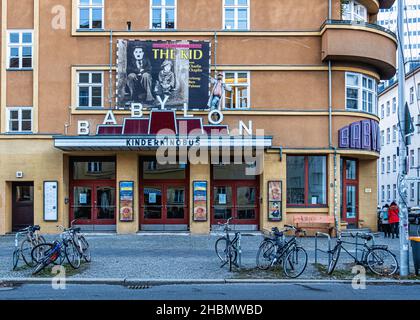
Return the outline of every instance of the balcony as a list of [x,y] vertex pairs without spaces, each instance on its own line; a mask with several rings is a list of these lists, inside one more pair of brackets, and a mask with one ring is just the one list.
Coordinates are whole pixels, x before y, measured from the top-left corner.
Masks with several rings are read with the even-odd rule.
[[322,61],[337,61],[354,63],[367,65],[375,69],[383,80],[387,80],[393,77],[396,71],[396,61],[397,39],[396,35],[392,32],[384,28],[377,25],[360,22],[341,20],[327,20],[321,28],[322,40]]

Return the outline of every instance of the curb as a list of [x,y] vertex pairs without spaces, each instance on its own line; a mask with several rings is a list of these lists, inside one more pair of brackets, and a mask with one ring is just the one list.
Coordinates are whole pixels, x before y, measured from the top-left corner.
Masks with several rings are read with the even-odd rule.
[[[346,280],[300,279],[216,279],[114,279],[110,278],[106,279],[92,279],[70,278],[65,280],[67,284],[94,285],[109,285],[132,286],[152,286],[175,285],[191,285],[242,284],[352,284],[352,280]],[[10,278],[8,279],[0,279],[0,285],[13,285],[36,284],[40,285],[45,284],[51,284],[53,278]],[[366,280],[366,284],[376,285],[380,284],[387,285],[420,285],[420,280],[378,280]]]

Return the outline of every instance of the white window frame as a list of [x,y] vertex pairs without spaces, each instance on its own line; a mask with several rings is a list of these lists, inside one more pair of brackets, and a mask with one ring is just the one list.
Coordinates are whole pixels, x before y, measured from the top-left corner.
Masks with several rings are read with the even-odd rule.
[[392,140],[392,142],[396,142],[397,134],[398,134],[398,130],[396,125],[393,125]]
[[[250,30],[250,1],[252,0],[247,0],[247,5],[238,5],[238,0],[234,0],[236,4],[232,5],[228,5],[226,4],[226,0],[223,0],[223,24],[222,29],[230,31],[231,30]],[[239,23],[239,17],[238,15],[239,9],[246,9],[247,11],[247,28],[243,29],[238,27]],[[233,9],[234,11],[234,25],[232,29],[227,28],[226,23],[226,10],[228,9]]]
[[[345,11],[346,9],[343,10],[342,16],[342,20],[360,21],[364,22],[368,22],[369,17],[367,7],[366,7],[355,0],[348,0],[348,4],[350,11],[347,10],[347,14]],[[356,12],[356,6],[363,7],[365,12],[365,15],[361,15],[357,13]],[[344,18],[346,14],[350,15],[349,19],[344,19]]]
[[391,112],[391,103],[392,102],[388,101],[386,103],[386,115],[387,117],[390,116]]
[[[347,111],[361,112],[365,112],[371,114],[378,115],[378,88],[377,81],[373,78],[360,73],[346,72],[345,75],[345,101],[346,107],[345,105]],[[357,109],[353,109],[347,108],[347,88],[358,89],[358,100]],[[367,93],[373,93],[372,109],[372,113],[367,110],[363,110],[363,93],[365,90]],[[348,76],[358,76],[358,86],[353,86],[348,84]],[[373,80],[373,90],[363,87],[363,81],[365,78],[368,82]],[[365,107],[368,108],[368,106]]]
[[390,144],[391,142],[391,132],[390,128],[387,128],[386,133],[386,144]]
[[[76,0],[78,1],[77,12],[77,24],[78,22],[77,29],[80,30],[104,30],[105,28],[105,0],[102,0],[102,5],[96,5],[92,3],[92,0],[89,0],[89,4],[87,5],[81,5],[80,0]],[[93,9],[102,9],[102,28],[93,28]],[[81,9],[88,9],[89,11],[89,29],[81,28],[80,23],[80,13]]]
[[409,164],[410,168],[415,168],[415,151],[413,148],[411,151],[410,149],[409,160]]
[[387,173],[390,173],[391,171],[391,157],[389,156],[387,156],[386,163],[386,167]]
[[[247,110],[251,109],[251,80],[250,75],[252,74],[248,71],[227,71],[223,72],[223,74],[225,81],[226,79],[226,74],[233,73],[234,75],[234,84],[226,84],[229,85],[232,89],[232,91],[239,87],[247,87],[247,96],[248,106],[245,108],[240,108],[238,107],[234,108],[230,108],[226,106],[226,93],[225,91],[223,102],[223,109],[230,110]],[[247,75],[247,83],[246,85],[238,83],[238,74],[241,73],[246,73]],[[240,105],[239,94],[235,93],[236,100],[235,102],[236,106]]]
[[415,95],[414,86],[412,87],[410,87],[409,92],[409,98],[410,104],[413,104],[415,99]]
[[[104,72],[102,71],[86,70],[81,70],[76,72],[76,100],[77,108],[84,109],[103,109],[104,107]],[[100,85],[102,93],[101,96],[101,106],[92,106],[92,99],[93,97],[92,92],[92,88],[95,87],[99,87]],[[88,87],[89,89],[89,106],[80,106],[80,87]],[[89,74],[89,83],[80,83],[80,74],[85,74],[83,73]],[[92,74],[101,74],[101,83],[92,83]]]
[[[6,111],[7,116],[6,120],[7,125],[6,126],[6,131],[9,133],[32,133],[33,131],[33,108],[31,107],[7,107],[7,113]],[[29,130],[22,130],[22,111],[29,111],[27,110],[31,111],[31,129]],[[18,111],[18,120],[19,126],[18,131],[12,131],[10,127],[10,115],[11,111]]]
[[397,106],[396,97],[393,97],[392,100],[392,113],[395,114],[397,109]]
[[397,164],[397,157],[394,153],[393,158],[393,172],[396,172]]
[[[174,0],[174,6],[172,6],[166,5],[166,0],[161,0],[162,4],[157,6],[153,4],[153,0],[150,0],[150,29],[157,30],[176,30],[177,28],[177,1],[179,0]],[[169,9],[173,9],[174,11],[174,28],[172,29],[166,28],[166,10]],[[160,9],[161,11],[161,23],[162,27],[160,28],[154,28],[153,25],[153,9]]]
[[[7,69],[16,70],[32,70],[34,61],[33,57],[34,57],[34,50],[33,46],[34,42],[34,33],[32,29],[8,29],[7,32]],[[23,47],[31,47],[31,67],[23,67]],[[11,48],[18,48],[19,52],[18,56],[19,62],[19,67],[10,67],[11,52]],[[11,43],[10,39],[11,33],[15,33],[19,34],[19,43]],[[31,43],[23,43],[23,33],[31,33]]]

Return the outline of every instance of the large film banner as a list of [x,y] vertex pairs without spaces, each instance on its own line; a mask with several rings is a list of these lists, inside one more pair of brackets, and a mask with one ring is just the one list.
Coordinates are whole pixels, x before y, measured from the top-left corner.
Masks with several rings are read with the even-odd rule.
[[210,57],[210,42],[200,41],[156,41],[118,40],[117,65],[117,108],[129,109],[132,103],[141,103],[144,107],[160,109],[163,102],[166,107],[182,109],[186,103],[189,109],[207,109],[209,94]]

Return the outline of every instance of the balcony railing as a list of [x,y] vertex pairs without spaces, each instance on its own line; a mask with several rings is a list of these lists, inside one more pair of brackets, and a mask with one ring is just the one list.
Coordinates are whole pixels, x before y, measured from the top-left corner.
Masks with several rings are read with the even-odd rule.
[[368,23],[360,21],[346,20],[326,20],[321,27],[321,31],[326,25],[333,25],[354,26],[360,26],[373,29],[384,32],[388,34],[394,38],[397,42],[397,37],[395,33],[388,29],[376,24]]

